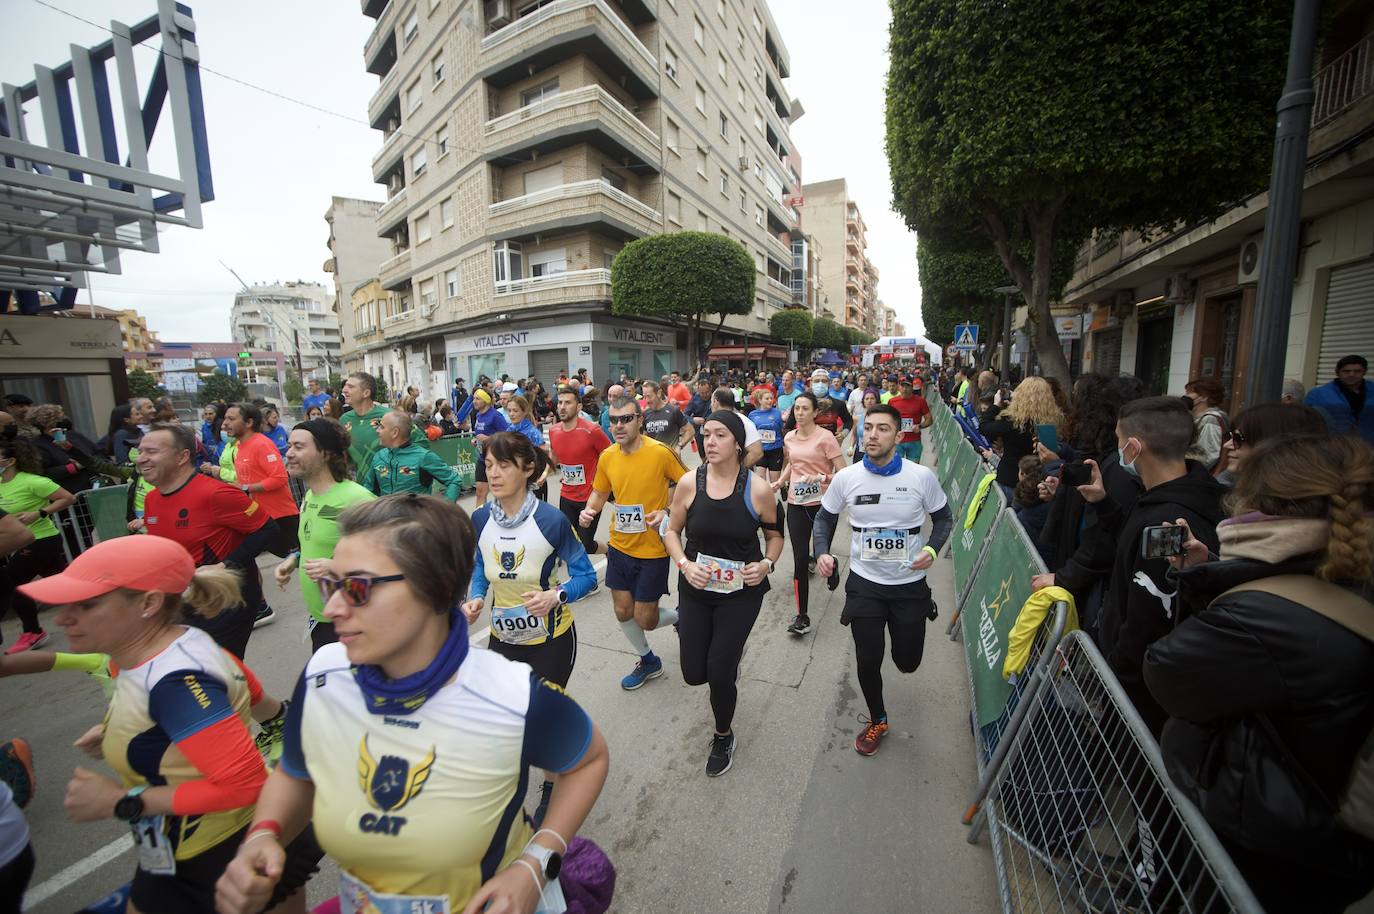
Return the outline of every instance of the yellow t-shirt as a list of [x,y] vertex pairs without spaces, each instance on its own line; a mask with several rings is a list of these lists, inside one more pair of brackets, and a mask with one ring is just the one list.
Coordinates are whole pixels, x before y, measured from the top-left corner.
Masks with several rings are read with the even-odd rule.
[[623,554],[637,558],[650,559],[667,557],[667,551],[656,529],[644,522],[644,517],[651,512],[667,508],[670,502],[670,484],[676,483],[687,470],[673,450],[650,438],[641,435],[639,447],[632,454],[625,454],[618,443],[603,451],[599,460],[593,487],[598,492],[612,496],[614,500],[610,545]]

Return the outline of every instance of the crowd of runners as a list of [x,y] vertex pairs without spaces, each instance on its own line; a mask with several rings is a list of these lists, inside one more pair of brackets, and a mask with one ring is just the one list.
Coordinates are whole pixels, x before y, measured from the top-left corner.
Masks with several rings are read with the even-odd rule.
[[[874,755],[889,727],[880,674],[888,640],[898,670],[915,671],[934,604],[924,577],[953,525],[934,472],[919,465],[921,429],[931,423],[920,377],[816,370],[591,384],[584,376],[560,377],[550,396],[533,380],[485,379],[426,409],[409,390],[393,404],[376,402],[377,382],[364,372],[348,376],[337,398],[312,382],[303,420],[286,430],[270,403],[207,406],[199,433],[164,405],[138,400],[117,409],[100,443],[33,422],[59,408],[10,401],[0,416],[0,546],[7,557],[5,602],[17,608],[25,633],[0,656],[0,676],[81,669],[103,683],[109,704],[102,722],[74,739],[116,774],[78,768],[63,800],[72,821],[128,821],[139,857],[131,883],[105,905],[138,913],[304,911],[304,886],[327,853],[340,866],[342,911],[561,912],[574,894],[580,911],[606,910],[615,870],[596,845],[576,837],[607,777],[609,751],[597,727],[574,700],[578,603],[603,586],[637,661],[619,682],[630,693],[665,674],[646,634],[669,627],[685,683],[707,686],[714,727],[703,743],[705,776],[725,775],[735,760],[739,667],[788,537],[792,539],[794,611],[782,639],[810,632],[811,576],[840,584],[839,553],[850,557],[841,622],[852,630],[867,713],[853,743],[860,755]],[[291,696],[267,694],[245,658],[254,629],[279,617],[266,602],[259,559],[280,559],[268,572],[281,587],[298,578],[312,650]],[[22,811],[34,789],[28,746],[18,737],[0,749],[0,911],[17,910],[35,861]],[[114,481],[129,467],[128,532],[80,551],[60,547],[75,495],[41,457],[56,446],[64,474]],[[470,433],[476,449],[477,510],[459,508],[460,477],[420,442],[445,434]],[[39,610],[47,607],[69,650],[48,652]],[[848,551],[831,546],[843,514],[853,529]],[[488,648],[473,647],[471,626],[489,626]],[[530,765],[542,776],[528,810]],[[606,555],[603,584],[589,556]],[[558,506],[549,503],[549,478],[558,479]]]

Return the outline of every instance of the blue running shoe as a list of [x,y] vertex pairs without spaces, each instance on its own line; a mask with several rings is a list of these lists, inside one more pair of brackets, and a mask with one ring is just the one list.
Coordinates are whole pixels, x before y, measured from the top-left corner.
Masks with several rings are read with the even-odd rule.
[[662,660],[654,655],[651,659],[641,658],[632,672],[621,680],[622,688],[626,690],[635,690],[640,688],[649,680],[663,676]]

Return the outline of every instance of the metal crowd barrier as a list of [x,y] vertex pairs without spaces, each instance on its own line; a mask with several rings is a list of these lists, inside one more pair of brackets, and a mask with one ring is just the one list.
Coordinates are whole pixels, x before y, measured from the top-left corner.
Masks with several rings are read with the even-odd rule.
[[62,533],[64,552],[68,562],[98,542],[128,535],[127,516],[129,483],[82,490],[75,494],[76,503],[54,515]]

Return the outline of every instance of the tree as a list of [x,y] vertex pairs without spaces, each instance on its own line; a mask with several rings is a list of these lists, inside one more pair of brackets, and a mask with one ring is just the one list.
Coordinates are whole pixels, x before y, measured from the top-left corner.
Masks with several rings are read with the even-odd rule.
[[962,250],[940,247],[927,236],[920,236],[917,247],[918,276],[922,291],[921,310],[926,337],[945,346],[953,341],[954,325],[973,321],[983,326],[990,353],[999,344],[1002,326],[1003,297],[992,290],[1009,284],[1009,278],[998,257],[986,246]]
[[997,254],[1033,314],[1036,350],[1047,373],[1067,382],[1068,370],[1049,312],[1056,252],[1077,247],[1093,230],[1142,230],[1211,220],[1265,183],[1271,149],[1273,106],[1282,84],[1290,0],[1179,0],[1166,4],[1141,4],[1133,0],[1102,0],[1089,4],[1061,4],[1043,0],[1014,4],[971,4],[957,0],[892,0],[886,141],[896,208],[919,234],[945,243],[979,233]]
[[617,254],[612,266],[612,312],[617,315],[653,316],[686,323],[688,330],[688,357],[692,365],[701,365],[702,322],[708,313],[720,316],[711,336],[718,334],[728,315],[746,315],[752,310],[755,292],[755,263],[743,246],[725,236],[708,233],[688,231],[654,235],[631,242]]
[[216,401],[220,401],[228,403],[241,402],[248,399],[248,392],[244,383],[236,376],[231,376],[217,372],[203,378],[197,397],[197,404],[203,406]]
[[140,367],[136,367],[126,374],[130,398],[147,398],[152,399],[169,395],[165,387],[158,385],[152,375]]
[[842,349],[848,346],[845,326],[827,318],[820,318],[815,320],[812,338],[812,349]]
[[303,402],[304,392],[304,386],[298,377],[294,375],[289,375],[283,383],[283,394],[288,404],[299,405]]
[[847,345],[851,346],[865,346],[870,344],[877,340],[875,336],[859,328],[849,327],[844,327]]
[[789,343],[799,349],[805,349],[811,345],[814,328],[814,320],[810,312],[802,308],[789,308],[774,313],[769,320],[771,337],[776,342]]

